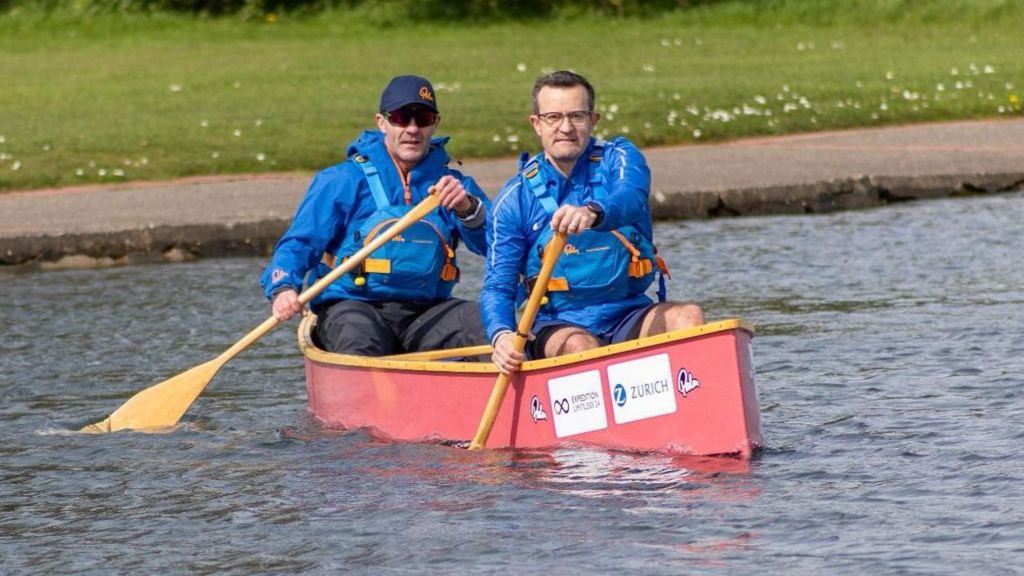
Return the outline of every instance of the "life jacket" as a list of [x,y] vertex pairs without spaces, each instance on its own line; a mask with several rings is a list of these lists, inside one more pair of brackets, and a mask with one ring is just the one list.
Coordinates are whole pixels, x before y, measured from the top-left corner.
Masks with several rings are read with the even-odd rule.
[[[338,280],[349,294],[364,294],[368,300],[399,300],[430,301],[448,298],[461,273],[455,263],[455,243],[445,221],[434,211],[409,227],[374,252],[350,273]],[[370,242],[412,209],[413,205],[392,205],[381,182],[378,170],[366,155],[354,154],[351,159],[364,173],[377,209],[356,230],[343,240],[337,253],[340,257],[325,252],[321,261],[322,266],[333,268]]]
[[[589,305],[628,298],[645,292],[654,280],[656,273],[660,272],[658,295],[660,303],[666,299],[665,278],[669,273],[662,259],[658,256],[652,240],[631,224],[606,232],[587,230],[581,234],[570,236],[562,255],[557,262],[548,285],[547,301],[543,306],[550,310],[585,308]],[[559,205],[549,191],[540,169],[539,155],[527,162],[525,155],[521,160],[521,178],[549,215],[553,215]],[[604,173],[600,166],[606,144],[598,138],[591,149],[588,182],[592,198],[599,202],[608,197]],[[528,294],[540,271],[544,248],[555,233],[546,226],[527,257],[525,288]]]

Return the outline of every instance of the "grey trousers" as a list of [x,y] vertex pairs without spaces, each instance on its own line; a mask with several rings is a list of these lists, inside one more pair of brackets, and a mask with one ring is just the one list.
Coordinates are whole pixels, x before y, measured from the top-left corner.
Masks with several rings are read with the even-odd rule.
[[367,356],[381,356],[411,352],[462,347],[488,343],[477,303],[459,299],[451,299],[434,303],[394,302],[368,302],[353,300],[339,301],[318,309],[316,331],[321,346],[328,351]]

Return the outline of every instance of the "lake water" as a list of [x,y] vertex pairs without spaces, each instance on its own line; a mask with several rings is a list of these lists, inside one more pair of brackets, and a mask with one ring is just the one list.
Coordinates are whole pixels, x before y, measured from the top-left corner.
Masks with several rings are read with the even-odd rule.
[[[742,317],[755,325],[756,376],[767,447],[751,462],[575,450],[470,453],[450,446],[386,444],[363,433],[323,429],[308,417],[302,367],[292,324],[273,333],[225,366],[172,433],[81,435],[72,431],[106,416],[132,394],[219,354],[270,314],[256,284],[263,260],[233,259],[95,270],[0,275],[0,555],[3,573],[361,573],[384,574],[510,573],[601,574],[1020,574],[1024,563],[1024,193],[955,199],[824,216],[755,218],[658,224],[659,244],[674,273],[672,296],[702,302],[710,319]],[[479,259],[465,259],[462,294],[473,294],[478,286]]]

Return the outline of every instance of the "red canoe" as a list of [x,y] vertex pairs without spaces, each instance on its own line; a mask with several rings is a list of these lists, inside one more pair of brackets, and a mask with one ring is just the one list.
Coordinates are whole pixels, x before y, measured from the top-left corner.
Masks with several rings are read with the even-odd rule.
[[[748,459],[763,442],[750,347],[752,329],[741,320],[726,320],[570,355],[525,363],[522,371],[514,375],[486,446],[490,448],[545,448],[576,444],[622,450],[702,455],[735,455]],[[374,436],[401,441],[468,441],[474,435],[498,372],[490,362],[457,362],[442,359],[473,354],[489,354],[488,346],[375,358],[328,353],[316,346],[310,336],[316,318],[309,314],[299,327],[299,343],[304,355],[310,413],[327,426],[368,429]]]

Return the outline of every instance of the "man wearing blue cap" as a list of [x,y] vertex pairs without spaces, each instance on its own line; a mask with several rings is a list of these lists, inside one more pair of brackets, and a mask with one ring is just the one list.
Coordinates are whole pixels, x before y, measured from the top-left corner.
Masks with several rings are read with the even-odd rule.
[[434,188],[441,206],[368,257],[359,267],[331,284],[309,303],[317,318],[316,334],[322,346],[330,351],[373,356],[475,345],[486,343],[477,303],[451,298],[451,290],[460,277],[454,252],[461,240],[475,254],[486,254],[485,225],[489,200],[473,179],[447,167],[450,159],[444,148],[449,138],[433,138],[440,118],[435,92],[429,81],[419,76],[394,77],[382,93],[376,121],[379,131],[365,131],[347,147],[348,160],[317,173],[261,279],[275,318],[285,321],[303,310],[297,296],[304,283],[312,284],[416,205]]

